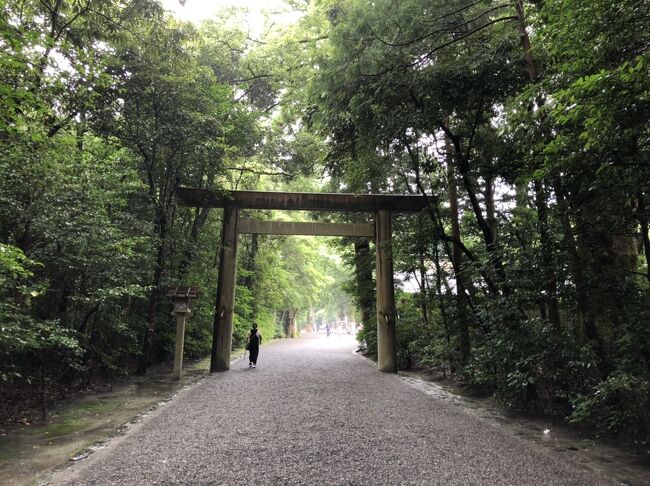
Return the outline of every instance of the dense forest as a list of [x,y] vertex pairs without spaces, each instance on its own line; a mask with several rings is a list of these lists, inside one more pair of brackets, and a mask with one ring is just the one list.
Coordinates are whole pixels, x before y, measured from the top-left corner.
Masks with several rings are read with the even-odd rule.
[[[177,21],[155,0],[2,0],[0,27],[0,398],[5,421],[27,406],[46,407],[66,390],[86,388],[170,359],[174,329],[166,288],[183,282],[203,289],[189,323],[185,352],[190,359],[207,355],[211,346],[221,210],[182,208],[174,194],[182,186],[211,189],[419,194],[428,208],[417,216],[393,216],[399,366],[432,369],[476,392],[491,394],[508,408],[556,416],[646,446],[650,438],[650,69],[650,3],[646,0],[397,0],[285,0],[296,23],[277,23],[270,12],[263,32],[250,32],[243,12],[233,8],[199,25]],[[348,313],[364,324],[358,338],[365,353],[376,353],[372,242],[246,235],[240,241],[233,346],[242,346],[250,322],[257,322],[265,336],[289,335],[293,319],[330,321]],[[364,215],[301,214],[246,210],[244,215],[263,219],[360,220]],[[403,291],[406,280],[418,292]]]

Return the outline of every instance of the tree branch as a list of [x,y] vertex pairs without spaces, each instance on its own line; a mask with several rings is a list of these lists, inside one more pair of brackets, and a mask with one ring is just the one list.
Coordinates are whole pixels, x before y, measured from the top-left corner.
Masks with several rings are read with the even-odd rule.
[[[430,31],[425,34],[405,42],[397,43],[390,42],[383,39],[370,26],[370,30],[374,38],[383,44],[390,47],[407,47],[422,41],[435,35],[447,32],[449,33],[453,33],[449,25],[444,27]],[[466,21],[466,24],[473,22],[497,10],[509,7],[509,4],[502,4],[485,11],[473,18]],[[466,9],[470,7],[464,7],[454,12],[429,22],[431,24]],[[481,2],[477,2],[471,6],[473,6]]]
[[502,17],[489,22],[473,30],[462,36],[455,38],[450,41],[435,47],[424,55],[412,62],[395,67],[390,67],[376,73],[368,74],[361,74],[360,77],[380,77],[390,72],[401,70],[405,70],[413,67],[430,58],[436,52],[463,40],[484,29],[499,22],[506,21],[517,21],[517,16],[505,16],[507,17]]

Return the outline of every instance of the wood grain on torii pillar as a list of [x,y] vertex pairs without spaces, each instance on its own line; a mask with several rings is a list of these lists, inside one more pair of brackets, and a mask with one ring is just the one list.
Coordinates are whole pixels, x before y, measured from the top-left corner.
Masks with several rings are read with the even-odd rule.
[[391,212],[386,210],[378,210],[376,214],[375,228],[376,234],[376,277],[377,299],[377,359],[379,371],[396,373],[397,369],[396,332],[396,317],[393,276],[392,241]]
[[224,211],[221,238],[218,279],[213,334],[213,344],[211,358],[210,372],[230,370],[230,363],[232,339],[233,315],[236,283],[239,210],[238,206],[225,206]]

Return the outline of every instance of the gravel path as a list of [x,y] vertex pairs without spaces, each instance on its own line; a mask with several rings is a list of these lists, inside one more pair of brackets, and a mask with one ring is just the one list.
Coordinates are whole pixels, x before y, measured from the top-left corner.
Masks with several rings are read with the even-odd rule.
[[244,360],[234,362],[230,372],[212,375],[179,395],[105,448],[54,477],[53,484],[95,485],[153,485],[190,484],[239,485],[259,484],[306,485],[488,485],[608,485],[617,483],[583,469],[577,464],[554,456],[531,443],[507,434],[488,422],[447,403],[423,394],[394,375],[379,373],[372,363],[354,354],[355,342],[348,336],[319,336],[296,340],[282,340],[262,346],[257,369],[250,369]]

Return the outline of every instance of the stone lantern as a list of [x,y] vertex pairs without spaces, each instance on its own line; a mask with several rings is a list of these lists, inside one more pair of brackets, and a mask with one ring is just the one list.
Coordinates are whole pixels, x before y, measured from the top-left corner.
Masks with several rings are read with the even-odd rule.
[[174,308],[171,315],[176,316],[176,335],[174,361],[172,376],[172,380],[180,380],[182,368],[183,358],[184,336],[186,320],[191,314],[191,307],[192,299],[198,298],[199,292],[198,287],[176,287],[171,289],[166,295],[173,299]]

